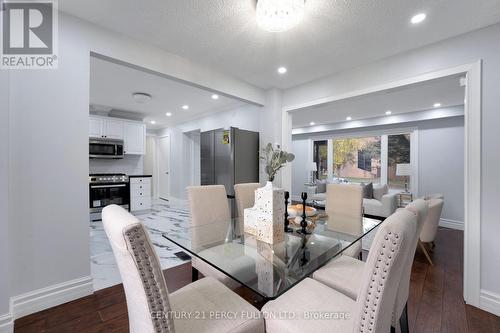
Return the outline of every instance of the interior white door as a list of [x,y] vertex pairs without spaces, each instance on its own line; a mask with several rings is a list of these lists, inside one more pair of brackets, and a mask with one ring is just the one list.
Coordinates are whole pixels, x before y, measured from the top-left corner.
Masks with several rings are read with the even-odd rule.
[[158,189],[159,197],[163,199],[169,199],[169,181],[170,177],[169,173],[170,171],[169,167],[170,157],[170,140],[169,136],[159,138],[158,151],[159,173],[159,187]]

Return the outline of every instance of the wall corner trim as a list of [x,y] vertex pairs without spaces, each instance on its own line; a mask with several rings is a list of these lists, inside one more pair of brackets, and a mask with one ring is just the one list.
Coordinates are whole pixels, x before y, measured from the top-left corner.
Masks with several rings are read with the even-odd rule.
[[463,232],[464,228],[464,222],[450,219],[441,218],[439,222],[439,226],[442,227],[451,229],[462,230]]
[[10,312],[0,316],[0,333],[13,333],[14,329],[14,323],[13,318]]
[[94,292],[92,278],[90,275],[85,277],[76,279],[57,284],[36,290],[21,295],[10,297],[12,318],[15,319],[49,308],[89,295]]
[[500,294],[495,293],[487,290],[481,289],[480,296],[480,309],[491,313],[497,316],[500,316]]

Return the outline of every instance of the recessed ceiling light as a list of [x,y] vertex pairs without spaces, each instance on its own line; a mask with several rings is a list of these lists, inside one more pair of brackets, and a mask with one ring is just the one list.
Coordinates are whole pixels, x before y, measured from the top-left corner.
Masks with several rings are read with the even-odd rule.
[[215,94],[214,94],[210,97],[215,100],[219,99],[219,95]]
[[155,123],[156,125],[156,121],[155,120],[151,120],[150,123],[154,125]]
[[392,113],[393,112],[389,110],[384,113],[387,115],[391,115]]
[[172,113],[171,112],[167,112],[166,115],[167,117],[171,117],[172,115]]
[[279,74],[285,74],[287,72],[287,68],[285,67],[279,67],[277,70]]
[[150,101],[152,98],[150,94],[138,92],[137,93],[133,93],[132,96],[135,102],[141,104],[143,104]]
[[346,119],[347,121],[351,121],[352,119],[352,117],[351,116],[347,116]]
[[440,103],[435,103],[433,106],[436,108],[441,107],[442,104]]
[[309,124],[310,126],[314,126],[315,124],[315,122],[310,122]]
[[414,24],[418,24],[422,22],[426,19],[426,14],[424,13],[420,13],[415,15],[411,18],[411,23]]
[[184,105],[183,104],[182,109],[187,110],[189,109],[189,105]]

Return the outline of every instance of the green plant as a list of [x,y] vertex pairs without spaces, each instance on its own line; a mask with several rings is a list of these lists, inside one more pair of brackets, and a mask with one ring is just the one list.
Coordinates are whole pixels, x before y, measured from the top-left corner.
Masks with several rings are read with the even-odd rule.
[[294,160],[295,157],[293,153],[289,153],[280,149],[274,149],[271,143],[268,143],[264,149],[262,149],[262,154],[259,158],[265,161],[265,171],[268,176],[268,180],[272,182],[274,179],[276,174],[285,164]]

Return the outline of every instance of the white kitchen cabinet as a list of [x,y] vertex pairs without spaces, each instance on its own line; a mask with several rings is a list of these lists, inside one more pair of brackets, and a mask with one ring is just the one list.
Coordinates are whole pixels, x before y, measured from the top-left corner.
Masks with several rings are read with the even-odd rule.
[[146,127],[143,123],[128,122],[124,122],[124,141],[125,149],[124,147],[125,154],[132,155],[144,155],[146,150],[145,144],[146,142]]
[[89,117],[89,137],[94,138],[123,139],[124,135],[124,121],[118,119],[114,119],[102,117]]
[[104,122],[104,136],[109,139],[123,139],[124,137],[124,122],[121,120],[109,119],[105,119]]
[[94,116],[89,116],[89,138],[117,139],[124,141],[124,153],[127,155],[144,155],[146,151],[146,127],[144,123],[126,120],[122,120],[117,118]]
[[94,138],[101,138],[103,135],[103,124],[104,122],[102,118],[89,117],[89,137]]
[[130,177],[130,209],[132,212],[136,211],[147,210],[151,209],[152,204],[151,183],[151,177]]

